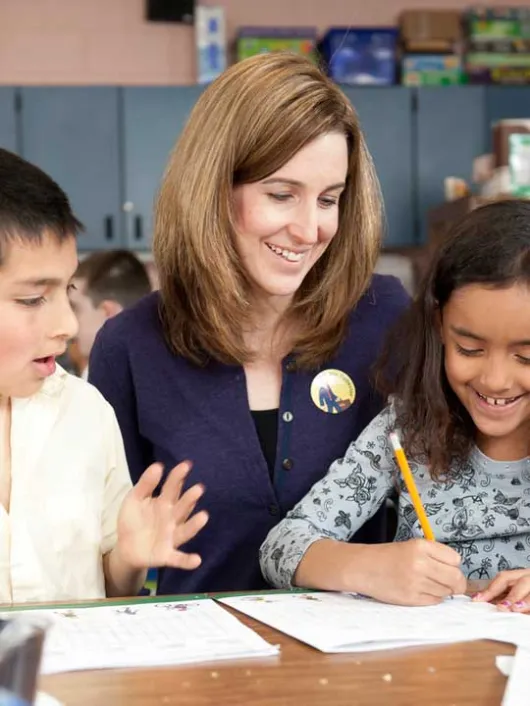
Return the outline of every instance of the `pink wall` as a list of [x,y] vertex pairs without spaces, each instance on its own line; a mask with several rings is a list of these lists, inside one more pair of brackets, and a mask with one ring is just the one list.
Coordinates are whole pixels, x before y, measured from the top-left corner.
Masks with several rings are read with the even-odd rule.
[[[194,82],[194,37],[192,27],[147,23],[143,18],[145,0],[0,0],[0,84],[105,84],[188,84]],[[441,8],[466,7],[471,3],[464,0],[342,0],[201,0],[206,5],[220,5],[225,6],[229,35],[240,25],[316,25],[322,30],[332,25],[393,24],[402,7],[415,8],[426,7]],[[496,5],[509,6],[518,3],[514,0],[496,0]]]

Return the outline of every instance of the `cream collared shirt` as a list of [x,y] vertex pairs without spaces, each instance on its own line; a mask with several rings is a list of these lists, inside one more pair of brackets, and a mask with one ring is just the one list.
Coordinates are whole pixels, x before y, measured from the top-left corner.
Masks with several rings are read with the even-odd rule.
[[39,392],[30,398],[12,400],[11,423],[11,489],[9,514],[0,504],[0,603],[101,598],[105,596],[102,557],[115,546],[118,514],[125,495],[131,486],[121,435],[113,410],[94,387],[58,368],[54,375],[47,379]]

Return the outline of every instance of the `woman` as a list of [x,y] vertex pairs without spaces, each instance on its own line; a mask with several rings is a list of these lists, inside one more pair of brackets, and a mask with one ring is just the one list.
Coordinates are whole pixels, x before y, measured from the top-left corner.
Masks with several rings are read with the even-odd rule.
[[[107,323],[98,337],[90,361],[90,378],[114,407],[123,433],[132,479],[155,458],[169,468],[185,458],[194,463],[188,482],[207,486],[202,506],[209,511],[210,522],[187,549],[202,555],[202,565],[193,572],[162,570],[159,576],[159,594],[264,588],[257,553],[270,528],[301,498],[383,406],[371,387],[370,368],[379,352],[386,331],[407,304],[407,295],[395,278],[372,276],[381,238],[381,201],[377,182],[355,112],[342,92],[308,60],[287,53],[256,56],[233,66],[207,88],[198,101],[171,156],[156,204],[154,251],[161,290]],[[364,533],[369,542],[383,538],[381,516]],[[337,404],[320,403],[319,390],[329,385]]]

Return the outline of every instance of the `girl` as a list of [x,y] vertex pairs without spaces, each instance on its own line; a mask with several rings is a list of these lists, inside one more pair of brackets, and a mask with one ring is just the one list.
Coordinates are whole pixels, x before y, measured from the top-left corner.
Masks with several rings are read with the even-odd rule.
[[[363,593],[388,602],[417,605],[431,604],[466,589],[466,578],[485,579],[510,570],[484,595],[488,600],[513,579],[525,590],[513,593],[521,603],[528,595],[530,552],[530,202],[508,200],[482,207],[465,217],[436,255],[417,299],[390,342],[381,370],[392,364],[391,403],[350,446],[344,458],[335,462],[324,479],[270,532],[261,549],[261,564],[266,580],[278,587],[294,585]],[[394,492],[398,492],[398,525],[394,543],[371,547],[346,543]],[[388,439],[390,431],[398,430],[437,542],[423,540],[413,505],[398,472]]]

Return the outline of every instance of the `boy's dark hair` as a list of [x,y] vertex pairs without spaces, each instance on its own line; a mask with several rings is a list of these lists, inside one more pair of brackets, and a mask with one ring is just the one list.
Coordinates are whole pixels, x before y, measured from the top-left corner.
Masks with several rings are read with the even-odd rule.
[[[449,473],[453,461],[466,459],[475,439],[475,427],[468,413],[448,383],[445,372],[443,347],[439,327],[439,315],[455,291],[467,285],[476,284],[501,289],[520,283],[530,286],[530,200],[503,200],[473,210],[457,224],[449,237],[438,250],[413,304],[392,332],[378,367],[378,386],[384,394],[396,396],[397,424],[402,434],[404,447],[411,456],[425,456],[430,464],[432,478]],[[385,375],[383,371],[392,371],[392,375]]]
[[46,232],[53,234],[60,242],[76,235],[84,229],[79,220],[74,216],[67,196],[57,183],[41,169],[9,151],[0,148],[0,266],[5,258],[6,246],[12,240],[26,241],[39,243]]
[[116,301],[125,309],[153,290],[145,266],[132,252],[125,250],[113,250],[92,253],[82,260],[76,273],[76,277],[84,280],[85,293],[96,307],[105,300]]

